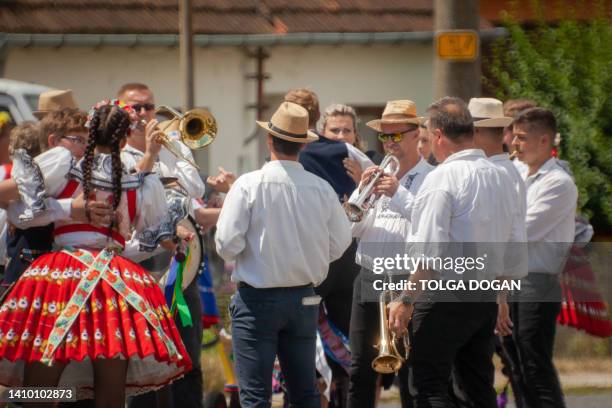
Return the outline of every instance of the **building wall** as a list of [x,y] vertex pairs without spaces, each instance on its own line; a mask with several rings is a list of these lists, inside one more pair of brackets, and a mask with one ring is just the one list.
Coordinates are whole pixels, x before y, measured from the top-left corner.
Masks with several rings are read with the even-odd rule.
[[[271,57],[265,61],[265,70],[271,77],[264,84],[264,94],[277,97],[293,87],[308,87],[318,93],[322,109],[333,101],[359,106],[383,106],[386,100],[402,98],[414,99],[421,113],[432,98],[433,55],[430,44],[414,44],[397,45],[284,46],[266,48]],[[135,81],[145,82],[153,89],[157,104],[180,106],[180,93],[178,49],[165,47],[102,47],[19,48],[11,50],[7,58],[5,70],[6,77],[61,88],[72,88],[80,105],[84,110],[102,98],[111,98],[123,83]],[[257,139],[245,146],[244,140],[255,131],[255,111],[246,107],[256,101],[256,81],[246,79],[246,75],[255,71],[255,61],[238,47],[196,48],[194,55],[196,105],[207,107],[218,120],[219,131],[218,138],[208,150],[209,171],[214,173],[219,165],[233,171],[249,171],[260,164]],[[197,153],[197,159],[203,159],[203,153]]]

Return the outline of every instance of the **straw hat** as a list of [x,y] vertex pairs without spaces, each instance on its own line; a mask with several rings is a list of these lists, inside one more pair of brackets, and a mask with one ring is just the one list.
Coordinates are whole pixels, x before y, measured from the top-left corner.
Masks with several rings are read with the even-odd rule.
[[414,102],[409,100],[395,100],[393,101],[388,101],[383,112],[381,119],[372,120],[367,123],[367,126],[379,132],[382,132],[381,124],[414,124],[418,125],[422,123],[423,118],[416,115],[416,106]]
[[494,98],[471,98],[469,102],[468,108],[474,120],[474,127],[505,127],[511,124],[513,120],[512,118],[504,116],[503,108],[503,104],[501,101]]
[[257,121],[255,122],[268,133],[274,136],[287,141],[299,143],[309,143],[318,140],[319,137],[313,132],[308,129],[309,116],[307,110],[300,105],[290,102],[283,102],[273,115],[269,122]]
[[69,108],[77,109],[78,107],[73,94],[72,90],[68,89],[69,90],[57,90],[47,91],[40,94],[38,104],[38,110],[33,112],[34,116],[41,120],[48,112]]

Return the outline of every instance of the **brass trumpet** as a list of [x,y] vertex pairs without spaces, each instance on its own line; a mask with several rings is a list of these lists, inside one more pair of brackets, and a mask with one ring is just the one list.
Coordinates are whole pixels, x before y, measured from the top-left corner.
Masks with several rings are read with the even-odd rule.
[[380,327],[380,340],[377,346],[379,352],[377,356],[372,362],[372,367],[374,371],[383,374],[387,374],[398,371],[405,362],[409,351],[409,345],[407,339],[407,335],[403,337],[406,356],[402,357],[398,351],[396,345],[397,339],[395,333],[390,333],[388,319],[387,304],[385,298],[389,291],[384,291],[380,294],[379,303]]
[[513,160],[518,154],[519,153],[518,149],[514,150],[509,156],[509,160]]
[[362,219],[365,212],[373,205],[374,201],[372,194],[377,181],[383,173],[395,175],[398,173],[400,166],[398,159],[394,156],[389,154],[384,157],[377,172],[371,177],[366,185],[355,199],[350,199],[344,204],[344,208],[350,221],[353,222],[360,222]]
[[[176,157],[187,162],[199,170],[200,168],[197,164],[190,159],[184,156],[173,144],[171,139],[168,134],[168,129],[174,122],[178,121],[178,130],[182,142],[188,147],[193,150],[197,150],[206,147],[213,142],[216,137],[217,131],[217,124],[215,119],[210,112],[204,109],[198,108],[190,110],[182,114],[168,106],[162,105],[155,110],[155,114],[167,115],[172,116],[170,120],[160,122],[157,128],[164,134],[159,137],[159,142],[171,153]],[[141,119],[141,123],[146,126],[147,122]]]

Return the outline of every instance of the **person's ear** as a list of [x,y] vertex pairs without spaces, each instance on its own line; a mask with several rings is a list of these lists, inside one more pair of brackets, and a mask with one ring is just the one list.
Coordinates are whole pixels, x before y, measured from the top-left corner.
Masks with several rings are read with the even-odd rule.
[[56,139],[55,134],[51,133],[52,134],[49,134],[47,138],[47,142],[48,146],[52,148],[57,146],[58,142],[57,137]]

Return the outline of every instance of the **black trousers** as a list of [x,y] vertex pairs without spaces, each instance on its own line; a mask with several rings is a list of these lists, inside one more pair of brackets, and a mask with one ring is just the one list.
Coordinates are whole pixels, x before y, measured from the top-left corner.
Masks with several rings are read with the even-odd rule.
[[[553,352],[556,329],[556,320],[561,308],[560,297],[561,290],[557,276],[544,274],[530,273],[526,278],[522,279],[522,286],[519,301],[511,304],[512,317],[514,325],[514,337],[523,383],[525,406],[529,408],[561,408],[565,407],[564,397],[557,373],[553,363]],[[525,301],[525,298],[541,300],[543,301]]]
[[[496,395],[493,387],[494,379],[494,367],[492,361],[494,350],[494,339],[493,334],[497,313],[497,306],[492,296],[491,301],[477,302],[443,302],[429,301],[416,303],[409,331],[411,342],[411,350],[409,359],[410,381],[410,393],[416,408],[430,407],[443,408],[455,405],[464,405],[480,408],[497,408]],[[451,394],[451,376],[457,392]]]
[[[351,303],[353,296],[353,284],[359,272],[360,267],[355,262],[355,255],[358,243],[354,240],[342,256],[337,260],[330,264],[327,277],[319,286],[315,288],[315,293],[321,297],[328,314],[328,318],[344,335],[349,336],[349,330],[351,318]],[[348,391],[348,375],[345,369],[326,355],[326,360],[332,371],[332,380],[335,384],[335,391],[331,394],[330,408],[341,408],[346,406],[347,395]]]
[[[203,387],[202,370],[200,358],[201,354],[202,334],[202,320],[201,303],[197,286],[197,279],[193,279],[195,280],[187,287],[183,293],[191,315],[193,323],[192,327],[183,327],[177,315],[175,322],[186,349],[192,361],[192,370],[187,373],[181,378],[175,381],[167,387],[159,391],[146,393],[132,398],[129,404],[129,408],[149,408],[157,406],[157,401],[162,400],[166,400],[163,405],[167,404],[167,400],[171,399],[173,407],[180,408],[203,408]],[[167,395],[170,390],[171,396]]]
[[[354,408],[367,408],[375,406],[376,386],[378,375],[372,368],[372,362],[378,354],[378,350],[374,346],[379,343],[380,335],[380,326],[379,303],[375,300],[376,294],[372,292],[372,280],[381,278],[366,269],[362,269],[359,276],[355,281],[353,293],[352,308],[349,336],[352,357],[348,398],[348,406]],[[408,386],[408,368],[405,363],[398,373],[401,402],[403,408],[411,408]],[[404,355],[404,350],[400,347],[399,353]]]

